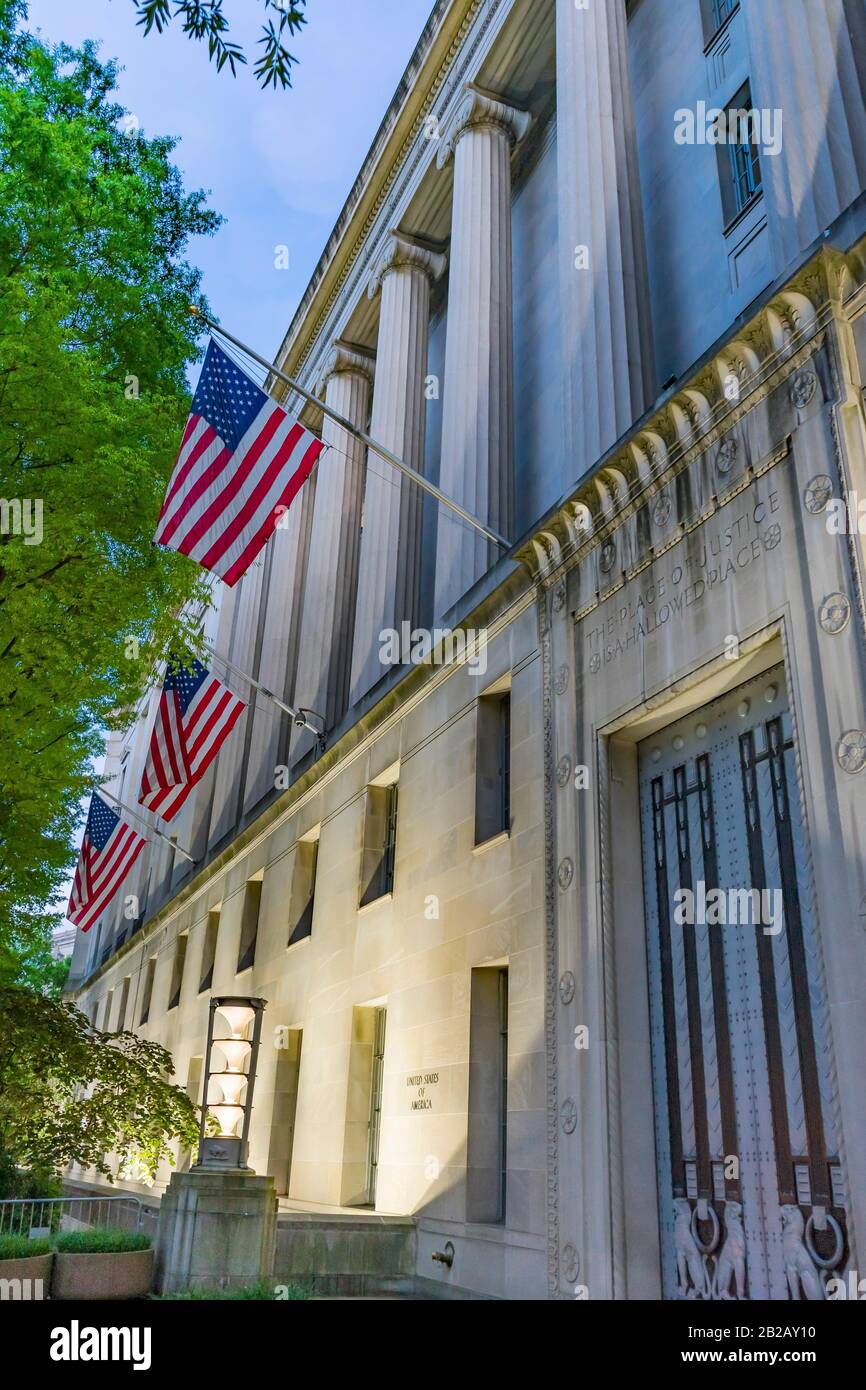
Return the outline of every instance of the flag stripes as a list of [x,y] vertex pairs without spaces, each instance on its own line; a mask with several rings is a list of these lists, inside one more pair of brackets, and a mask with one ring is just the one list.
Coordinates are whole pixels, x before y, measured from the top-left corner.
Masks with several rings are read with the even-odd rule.
[[245,573],[310,474],[324,447],[322,442],[291,417],[212,341],[209,347],[157,528],[156,543],[185,554],[232,586]]
[[177,814],[217,753],[246,707],[245,703],[197,661],[190,667],[169,671],[161,695],[138,799],[140,804],[170,821]]
[[95,792],[91,799],[89,814],[67,911],[67,918],[83,931],[87,932],[109,904],[138,857],[146,839],[134,830]]

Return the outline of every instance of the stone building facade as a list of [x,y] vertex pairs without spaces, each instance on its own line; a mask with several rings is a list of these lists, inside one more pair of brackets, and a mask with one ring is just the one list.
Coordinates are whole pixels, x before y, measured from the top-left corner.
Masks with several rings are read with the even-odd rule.
[[[866,61],[862,5],[849,0],[439,0],[281,347],[277,364],[515,543],[502,555],[326,418],[304,415],[332,446],[261,559],[235,588],[217,593],[205,627],[217,651],[291,702],[320,711],[329,730],[323,754],[263,697],[256,698],[173,828],[195,865],[153,841],[112,913],[75,947],[72,989],[99,1028],[131,1027],[171,1049],[178,1078],[198,1100],[210,993],[256,995],[268,1000],[249,1159],[278,1183],[281,1231],[397,1231],[400,1276],[439,1297],[559,1298],[821,1297],[827,1279],[858,1265],[866,1238],[866,981],[864,811],[866,791],[866,606],[863,587],[866,502]],[[105,784],[134,800],[153,716],[152,699],[109,748]],[[412,662],[382,646],[386,631],[434,633],[431,659]],[[748,110],[754,138],[718,140]]]

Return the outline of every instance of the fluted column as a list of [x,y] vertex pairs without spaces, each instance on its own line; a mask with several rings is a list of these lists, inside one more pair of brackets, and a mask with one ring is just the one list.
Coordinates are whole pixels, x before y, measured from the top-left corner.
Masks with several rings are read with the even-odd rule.
[[577,8],[572,0],[557,0],[557,139],[564,442],[563,489],[593,465],[643,412],[653,397],[653,371],[645,247],[629,73],[625,0],[592,0],[587,8]]
[[[381,293],[376,385],[373,398],[370,434],[415,470],[423,473],[430,283],[444,272],[446,257],[392,232],[385,250],[374,269],[367,291],[371,300]],[[373,453],[367,467],[352,681],[352,702],[364,695],[384,673],[379,656],[381,631],[391,628],[399,631],[403,620],[415,626],[419,619],[422,498],[420,489]]]
[[[445,132],[437,159],[440,169],[454,156],[454,177],[440,478],[441,489],[502,534],[509,535],[512,525],[513,417],[512,254],[510,153],[529,126],[530,116],[470,84]],[[440,506],[438,522],[436,589],[436,612],[440,617],[499,555],[497,548]]]
[[[357,586],[361,513],[366,455],[366,447],[326,415],[321,438],[330,448],[324,452],[317,467],[317,486],[309,552],[309,563],[298,657],[298,672],[293,704],[316,710],[324,718],[326,727],[332,727],[347,709]],[[373,372],[373,355],[353,345],[338,340],[331,351],[319,385],[325,389],[325,403],[361,429],[366,429]],[[296,741],[293,755],[296,759],[309,748],[310,738],[302,735]]]
[[778,152],[768,154],[766,138],[760,153],[762,180],[777,275],[815,240],[859,194],[866,182],[866,116],[863,69],[866,58],[866,28],[862,0],[847,4],[845,0],[744,0],[743,8],[748,40],[752,105],[767,110],[772,132],[781,137]]

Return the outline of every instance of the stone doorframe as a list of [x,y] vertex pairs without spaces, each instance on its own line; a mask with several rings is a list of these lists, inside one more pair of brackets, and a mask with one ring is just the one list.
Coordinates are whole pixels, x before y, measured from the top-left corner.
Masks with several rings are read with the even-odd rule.
[[[716,658],[673,680],[666,690],[599,727],[584,729],[587,759],[593,743],[589,799],[574,811],[575,796],[562,797],[573,776],[572,760],[560,750],[577,746],[561,723],[574,713],[572,701],[558,701],[555,673],[545,699],[547,865],[548,1089],[548,1183],[549,1293],[553,1299],[661,1299],[662,1289],[638,775],[638,744],[656,731],[782,662],[794,728],[798,781],[803,786],[795,683],[789,666],[784,614],[775,614],[766,626],[742,640],[738,659]],[[578,1053],[573,1030],[583,1024],[589,1031],[589,1048]],[[551,627],[544,623],[545,667],[551,668]],[[592,827],[579,837],[577,820],[588,813]],[[816,888],[810,874],[808,891],[817,917]],[[804,799],[803,814],[808,828],[810,810]]]
[[[598,816],[617,832],[601,834],[601,937],[606,965],[612,963],[613,982],[607,998],[610,1055],[608,1129],[611,1165],[611,1223],[615,1297],[662,1298],[654,1108],[639,797],[638,744],[664,726],[703,707],[766,670],[783,663],[789,699],[792,685],[786,661],[781,620],[743,643],[739,660],[718,659],[692,672],[688,679],[652,702],[598,731]],[[799,742],[794,751],[799,766]]]

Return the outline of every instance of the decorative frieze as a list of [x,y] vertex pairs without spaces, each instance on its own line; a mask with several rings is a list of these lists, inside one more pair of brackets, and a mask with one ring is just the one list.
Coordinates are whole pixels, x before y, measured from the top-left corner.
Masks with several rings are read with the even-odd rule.
[[[556,514],[516,556],[539,578],[551,577],[583,555],[598,549],[595,573],[612,581],[638,571],[647,556],[656,556],[712,514],[720,497],[732,495],[778,459],[787,448],[787,440],[778,436],[766,457],[753,458],[741,421],[782,382],[793,433],[804,410],[818,409],[823,401],[821,377],[814,364],[822,342],[827,303],[843,290],[849,296],[866,273],[854,253],[846,257],[825,249],[797,273],[697,374],[660,405],[620,447],[582,481]],[[803,499],[807,511],[823,511],[833,492],[832,480],[822,473],[810,482]],[[710,486],[685,475],[700,455],[708,455],[712,472]],[[638,528],[622,524],[644,510]]]

